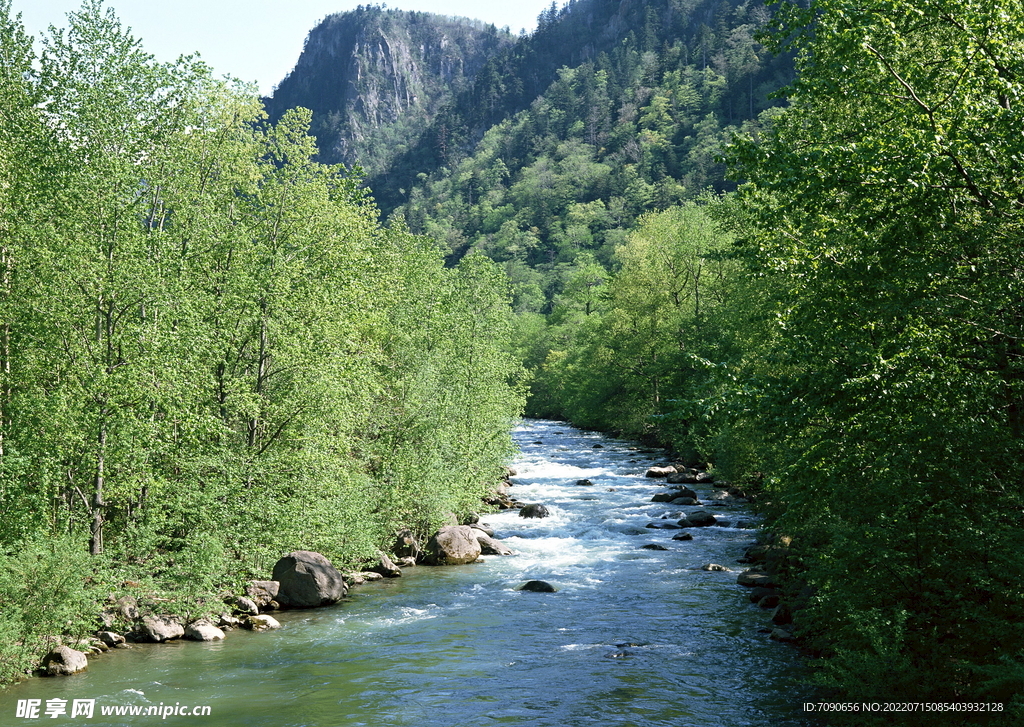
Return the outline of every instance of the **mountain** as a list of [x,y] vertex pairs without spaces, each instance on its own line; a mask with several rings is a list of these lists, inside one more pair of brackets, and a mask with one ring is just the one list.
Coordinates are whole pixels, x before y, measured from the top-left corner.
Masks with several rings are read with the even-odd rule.
[[386,169],[394,155],[402,153],[453,96],[466,87],[490,57],[513,44],[514,38],[508,32],[474,20],[361,5],[355,10],[328,16],[311,31],[295,67],[264,102],[272,121],[278,119],[286,110],[300,105],[313,111],[313,133],[317,136],[321,162],[363,166],[370,174]]
[[430,235],[448,249],[450,263],[475,250],[502,264],[512,282],[518,312],[552,313],[566,285],[592,266],[615,267],[615,253],[642,215],[696,197],[707,189],[730,190],[718,152],[735,131],[756,131],[761,113],[781,103],[773,94],[793,79],[793,58],[768,54],[756,37],[772,16],[764,0],[577,0],[541,13],[535,33],[516,38],[474,22],[369,7],[330,17],[311,33],[302,57],[270,101],[272,116],[292,104],[311,107],[322,160],[363,163],[367,184],[384,216],[403,216],[412,232]]

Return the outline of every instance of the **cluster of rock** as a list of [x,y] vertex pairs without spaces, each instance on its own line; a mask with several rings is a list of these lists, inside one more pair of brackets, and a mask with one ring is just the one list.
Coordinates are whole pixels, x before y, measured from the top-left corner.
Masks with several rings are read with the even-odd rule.
[[747,548],[740,562],[754,565],[737,576],[737,584],[749,588],[749,600],[762,608],[771,610],[770,619],[772,626],[762,630],[768,633],[773,640],[788,643],[797,641],[792,631],[794,606],[786,600],[780,588],[779,580],[775,574],[788,556],[788,541],[784,537],[776,544],[756,543]]
[[512,485],[511,478],[518,473],[512,468],[506,468],[505,472],[501,480],[495,488],[494,493],[487,497],[483,498],[483,503],[500,510],[506,510],[520,508],[522,504],[510,496],[510,488]]

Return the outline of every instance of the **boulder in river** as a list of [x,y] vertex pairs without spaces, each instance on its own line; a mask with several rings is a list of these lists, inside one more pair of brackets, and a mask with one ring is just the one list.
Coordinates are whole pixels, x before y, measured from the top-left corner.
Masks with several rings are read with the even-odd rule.
[[595,484],[589,479],[578,479],[575,484],[578,486],[592,486]]
[[481,548],[481,554],[488,555],[510,556],[515,553],[499,540],[479,530],[475,530],[474,534]]
[[138,633],[143,639],[159,643],[183,637],[185,632],[183,625],[173,616],[150,615],[143,618],[138,627]]
[[677,541],[689,541],[693,540],[693,535],[689,533],[681,533],[673,536],[672,540]]
[[495,530],[487,524],[482,522],[472,523],[471,527],[482,532],[490,537],[495,537]]
[[666,503],[671,502],[675,499],[679,497],[678,493],[672,492],[668,492],[666,493],[657,493],[651,498],[651,502],[658,503]]
[[751,588],[749,595],[749,600],[753,603],[759,603],[764,598],[770,596],[774,596],[777,598],[779,594],[777,590],[773,588],[769,588],[762,586],[756,586]]
[[676,467],[670,465],[668,466],[657,466],[651,467],[645,472],[645,477],[650,478],[664,478],[677,473]]
[[775,588],[777,585],[773,577],[763,572],[752,569],[748,569],[740,574],[737,578],[737,583],[744,586],[753,587]]
[[[691,524],[689,526],[683,525],[683,527],[705,527],[714,525],[718,522],[715,517],[706,511],[694,511],[687,515],[685,519]],[[680,525],[682,525],[682,521],[680,521]]]
[[556,587],[546,581],[538,580],[530,580],[517,587],[516,590],[522,591],[542,593],[553,593],[559,591]]
[[675,487],[670,489],[672,489],[673,497],[675,498],[688,497],[697,500],[699,495],[693,490],[687,487]]
[[62,676],[71,675],[85,670],[88,666],[88,660],[86,654],[63,645],[57,647],[47,654],[42,663],[42,668],[47,676]]
[[700,504],[699,500],[687,496],[682,497],[678,497],[670,501],[671,504],[680,507],[685,507],[698,505]]
[[667,475],[667,482],[670,484],[692,484],[697,482],[696,475],[686,472],[675,472],[677,473]]
[[370,567],[367,570],[371,572],[375,572],[386,578],[394,578],[401,577],[402,573],[401,569],[391,561],[391,559],[385,554],[379,551],[377,561]]
[[336,602],[346,595],[347,589],[343,576],[326,557],[319,553],[300,550],[287,554],[276,563],[273,570],[273,579],[279,582],[280,586],[278,600],[282,605],[293,608],[312,608],[331,604]]
[[425,549],[423,559],[427,565],[457,565],[471,563],[477,560],[481,553],[481,547],[476,535],[479,531],[469,526],[444,526],[428,542]]
[[648,544],[641,546],[641,549],[656,551],[666,551],[669,549],[659,544]]
[[536,503],[532,503],[523,506],[519,512],[519,516],[525,518],[542,518],[550,516],[549,510],[542,504]]
[[671,530],[680,529],[681,526],[675,523],[667,522],[652,522],[644,526],[648,529]]
[[189,624],[185,627],[184,636],[187,639],[197,641],[211,641],[224,639],[225,635],[223,631],[205,619],[200,619]]
[[281,624],[274,618],[263,613],[262,615],[250,616],[245,620],[244,625],[249,629],[255,631],[263,631],[280,628]]
[[731,572],[730,568],[717,564],[713,563],[709,563],[701,566],[701,570],[707,571],[718,572]]

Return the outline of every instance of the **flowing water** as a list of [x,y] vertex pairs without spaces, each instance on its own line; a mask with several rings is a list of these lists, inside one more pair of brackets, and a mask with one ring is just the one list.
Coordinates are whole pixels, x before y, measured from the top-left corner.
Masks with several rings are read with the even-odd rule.
[[[805,674],[795,649],[771,641],[758,630],[767,625],[767,614],[751,604],[736,581],[737,559],[754,534],[735,525],[753,518],[742,506],[709,509],[732,526],[692,529],[693,541],[672,541],[678,531],[645,529],[645,525],[679,509],[649,501],[663,487],[642,475],[648,466],[662,461],[661,453],[554,422],[527,420],[514,430],[521,449],[511,494],[520,501],[545,503],[552,515],[543,519],[523,519],[514,510],[484,518],[517,554],[511,557],[486,556],[482,563],[455,567],[406,569],[404,577],[355,589],[347,601],[331,608],[281,613],[282,630],[266,633],[230,632],[224,642],[144,645],[93,658],[86,673],[64,679],[33,679],[0,693],[0,724],[65,723],[136,726],[161,722],[209,727],[308,727],[474,725],[687,727],[798,726],[805,692],[797,685]],[[102,707],[158,706],[158,713],[209,706],[208,716],[103,716]],[[528,579],[542,579],[559,588],[555,594],[515,590]],[[16,718],[18,701],[40,699],[39,719]],[[95,700],[93,717],[71,716],[75,700]],[[67,700],[66,715],[46,716],[47,700]],[[735,572],[706,572],[699,567],[714,561]],[[713,489],[691,485],[707,503]],[[652,542],[668,548],[663,551],[641,549]],[[576,485],[586,477],[594,486]]]

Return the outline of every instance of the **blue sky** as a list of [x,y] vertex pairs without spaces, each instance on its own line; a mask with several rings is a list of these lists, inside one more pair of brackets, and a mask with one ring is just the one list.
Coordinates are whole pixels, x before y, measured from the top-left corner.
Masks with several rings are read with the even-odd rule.
[[[220,75],[229,75],[245,81],[258,83],[261,93],[267,94],[294,66],[308,32],[326,15],[354,8],[360,4],[378,4],[364,0],[162,0],[106,0],[106,6],[114,8],[123,23],[142,39],[145,49],[164,62],[195,51]],[[488,2],[477,0],[396,0],[385,4],[389,7],[476,18],[500,27],[508,26],[514,32],[524,29],[529,32],[535,28],[537,14],[550,5],[550,0],[499,0]],[[37,37],[51,25],[64,26],[67,13],[80,8],[81,0],[12,0],[14,13],[20,13],[27,30]]]

